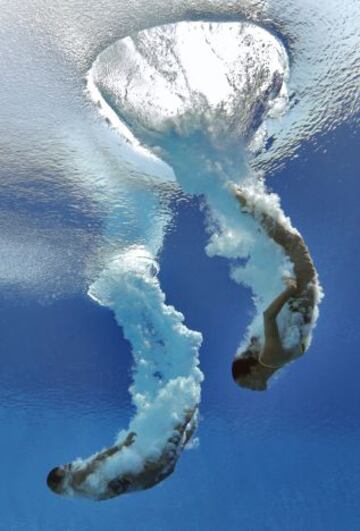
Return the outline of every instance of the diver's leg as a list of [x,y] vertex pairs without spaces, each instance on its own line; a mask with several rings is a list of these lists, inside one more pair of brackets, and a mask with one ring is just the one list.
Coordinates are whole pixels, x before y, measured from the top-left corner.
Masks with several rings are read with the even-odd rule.
[[234,187],[234,194],[243,209],[248,212],[259,221],[261,225],[271,239],[276,243],[281,246],[294,265],[294,272],[298,283],[298,287],[303,291],[309,282],[316,282],[317,276],[315,268],[308,249],[303,239],[298,232],[290,230],[285,226],[264,212],[259,213],[256,217],[254,207],[248,199],[246,193],[240,187]]

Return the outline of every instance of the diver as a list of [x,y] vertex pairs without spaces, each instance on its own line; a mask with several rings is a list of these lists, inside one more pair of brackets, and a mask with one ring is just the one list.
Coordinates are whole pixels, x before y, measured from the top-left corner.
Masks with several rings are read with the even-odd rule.
[[98,469],[101,464],[107,459],[119,452],[124,448],[132,445],[135,439],[136,434],[131,431],[123,442],[99,453],[84,467],[78,468],[72,464],[67,464],[63,466],[59,466],[52,469],[47,476],[47,484],[50,489],[57,494],[62,494],[70,485],[73,490],[79,489],[84,481],[93,473]]
[[160,455],[151,459],[144,459],[142,466],[136,466],[133,471],[129,470],[125,473],[113,474],[108,472],[112,467],[116,467],[116,461],[123,452],[135,445],[137,436],[136,432],[130,432],[123,442],[96,454],[85,462],[75,462],[52,468],[47,477],[47,485],[56,494],[73,497],[80,496],[94,499],[98,501],[112,498],[127,493],[149,489],[164,480],[174,471],[178,458],[195,431],[197,423],[197,407],[185,413],[185,417],[181,423],[174,427],[174,431],[165,443]]
[[[252,337],[246,350],[240,354],[236,356],[232,364],[232,374],[234,381],[242,387],[254,390],[267,390],[267,382],[272,375],[291,361],[301,356],[307,349],[315,315],[315,307],[318,300],[318,284],[317,273],[308,250],[304,241],[298,232],[283,225],[266,213],[257,211],[244,190],[238,187],[234,187],[234,194],[239,202],[242,212],[250,214],[259,221],[261,226],[272,240],[281,247],[294,266],[294,278],[285,278],[286,289],[273,301],[263,313],[264,341],[257,337]],[[297,344],[288,349],[284,347],[276,319],[286,303],[290,312],[297,314],[298,338]]]

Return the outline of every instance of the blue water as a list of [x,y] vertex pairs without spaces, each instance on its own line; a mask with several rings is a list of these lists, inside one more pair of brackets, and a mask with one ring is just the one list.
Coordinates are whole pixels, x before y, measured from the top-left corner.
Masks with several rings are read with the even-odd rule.
[[230,372],[231,359],[252,316],[250,292],[229,280],[227,262],[219,258],[210,259],[204,254],[205,234],[203,215],[196,200],[174,204],[177,223],[166,239],[160,262],[160,280],[168,301],[185,314],[187,327],[203,332],[204,342],[201,351],[201,367],[204,373],[198,448],[184,452],[173,475],[152,490],[100,503],[64,499],[53,495],[46,487],[45,478],[50,467],[109,445],[119,427],[126,426],[132,408],[128,394],[131,366],[130,348],[110,311],[99,306],[82,294],[41,304],[34,299],[2,297],[0,309],[1,387],[0,393],[1,459],[2,480],[0,484],[1,530],[11,531],[104,530],[199,530],[354,531],[360,528],[359,392],[358,267],[359,256],[358,157],[359,136],[351,125],[344,125],[320,141],[327,151],[315,151],[310,144],[304,145],[299,157],[288,162],[283,170],[269,178],[268,183],[281,196],[284,209],[304,236],[318,269],[326,294],[311,348],[307,354],[284,371],[265,394],[241,390],[232,383]]

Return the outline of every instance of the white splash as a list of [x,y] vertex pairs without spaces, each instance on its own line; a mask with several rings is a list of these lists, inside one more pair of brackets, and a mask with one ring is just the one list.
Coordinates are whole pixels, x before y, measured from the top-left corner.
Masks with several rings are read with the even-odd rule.
[[[183,23],[150,29],[117,42],[99,55],[89,74],[90,86],[96,86],[108,103],[136,134],[144,144],[156,150],[172,167],[183,190],[187,193],[204,196],[209,210],[208,221],[211,237],[206,249],[209,256],[224,256],[232,262],[231,275],[235,281],[251,286],[257,313],[248,333],[262,336],[261,315],[263,310],[283,287],[282,277],[291,274],[292,265],[280,247],[259,230],[258,222],[241,212],[231,190],[231,184],[242,183],[252,194],[258,210],[265,212],[293,231],[290,221],[281,210],[279,198],[274,194],[267,194],[264,183],[248,164],[248,153],[262,148],[266,139],[267,120],[281,117],[287,109],[289,68],[286,50],[280,41],[264,29],[250,23]],[[283,310],[280,321],[280,329],[291,331],[294,327],[289,326],[289,317]],[[117,129],[117,120],[111,124]],[[247,264],[238,265],[239,259]]]
[[[278,39],[264,29],[250,23],[215,23],[193,22],[153,28],[119,41],[100,53],[87,77],[89,97],[94,99],[103,117],[138,151],[149,149],[158,154],[171,166],[182,189],[189,194],[203,195],[208,209],[208,228],[211,235],[206,250],[209,256],[220,255],[229,259],[232,279],[252,288],[257,313],[247,334],[262,336],[260,317],[264,308],[282,289],[282,276],[291,274],[293,266],[282,249],[260,230],[256,218],[242,213],[233,192],[233,185],[243,183],[260,213],[265,212],[293,231],[290,221],[281,210],[279,197],[267,193],[264,181],[248,167],[248,153],[263,147],[266,136],[266,118],[278,118],[287,110],[289,66],[285,48]],[[121,431],[116,442],[120,445],[128,432],[137,434],[134,442],[98,464],[77,489],[69,489],[62,493],[84,495],[100,499],[109,496],[109,487],[116,478],[130,477],[136,482],[141,477],[148,464],[159,461],[172,443],[175,431],[185,423],[189,411],[196,412],[199,404],[202,374],[197,365],[201,335],[186,328],[181,314],[166,303],[157,278],[156,256],[161,244],[156,247],[130,246],[111,258],[98,278],[90,287],[89,294],[96,301],[112,309],[118,322],[132,346],[135,366],[133,383],[130,390],[136,411],[127,431]],[[280,330],[290,332],[285,338],[287,345],[296,340],[296,323],[289,323],[289,315],[283,312],[280,321]],[[96,463],[99,453],[86,460],[75,462],[75,470],[80,471]],[[177,447],[177,456],[186,443]]]
[[[137,434],[133,445],[107,461],[89,481],[96,485],[94,496],[98,495],[110,480],[128,472],[142,471],[145,462],[157,460],[177,426],[184,421],[184,412],[197,409],[200,399],[200,386],[203,376],[198,367],[198,353],[202,340],[201,333],[190,331],[183,323],[184,315],[165,303],[165,296],[161,290],[157,279],[158,267],[155,259],[147,249],[138,247],[131,249],[112,260],[95,283],[90,288],[89,295],[99,303],[112,309],[118,323],[123,329],[125,337],[130,341],[136,369],[130,392],[137,411],[129,426],[129,431]],[[117,438],[118,444],[125,438],[126,432],[121,431]]]

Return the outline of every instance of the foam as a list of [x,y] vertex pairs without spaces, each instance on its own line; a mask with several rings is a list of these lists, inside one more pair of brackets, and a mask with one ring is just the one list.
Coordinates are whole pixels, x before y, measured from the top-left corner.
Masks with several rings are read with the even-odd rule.
[[[277,118],[285,112],[288,100],[286,83],[289,73],[287,54],[281,42],[262,28],[246,23],[215,23],[193,22],[150,29],[117,42],[99,55],[87,77],[88,91],[111,126],[137,150],[149,149],[159,154],[174,170],[177,181],[186,193],[203,196],[206,204],[209,239],[206,249],[208,256],[223,256],[229,260],[231,279],[252,288],[255,315],[244,340],[244,345],[252,334],[262,338],[262,311],[283,288],[282,277],[293,273],[293,265],[280,247],[259,228],[259,215],[266,213],[292,231],[296,232],[282,210],[278,196],[268,193],[263,178],[252,171],[248,163],[248,155],[264,138],[267,118]],[[116,319],[132,346],[134,361],[133,381],[130,391],[136,411],[127,430],[122,430],[115,440],[119,445],[130,431],[136,434],[135,443],[103,461],[85,481],[78,493],[67,489],[67,495],[78,494],[103,499],[110,481],[130,473],[139,478],[149,462],[157,463],[173,446],[174,433],[185,423],[189,411],[195,412],[191,433],[195,427],[203,376],[197,364],[202,335],[186,328],[182,314],[166,303],[157,278],[157,250],[142,244],[124,249],[118,256],[113,256],[89,290],[89,295],[99,303],[112,309]],[[299,324],[294,316],[285,310],[280,314],[279,325],[287,346],[298,342]],[[255,214],[250,216],[241,210],[233,190],[239,183],[246,189]],[[96,454],[85,460],[78,460],[75,465],[79,471],[96,460]],[[186,443],[184,439],[175,449],[175,461]],[[322,292],[317,287],[318,301]],[[316,319],[307,332],[309,336]]]
[[[101,498],[111,480],[129,473],[140,473],[147,462],[158,459],[179,424],[183,423],[186,411],[195,411],[200,401],[200,386],[203,376],[199,368],[198,354],[202,339],[201,334],[190,330],[183,324],[184,316],[173,307],[165,304],[165,294],[161,291],[157,277],[158,264],[147,248],[138,246],[129,249],[112,259],[99,277],[89,289],[89,294],[95,301],[112,309],[118,324],[123,327],[124,336],[130,341],[136,369],[130,391],[136,411],[127,431],[121,430],[114,443],[120,444],[128,431],[137,433],[134,444],[106,460],[97,470],[95,474],[91,474],[83,487],[88,497]],[[82,470],[97,457],[98,453],[84,460],[78,459],[75,464],[75,470]],[[74,490],[69,487],[66,494],[75,495]]]

